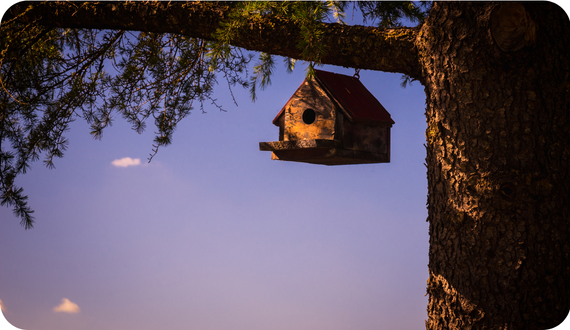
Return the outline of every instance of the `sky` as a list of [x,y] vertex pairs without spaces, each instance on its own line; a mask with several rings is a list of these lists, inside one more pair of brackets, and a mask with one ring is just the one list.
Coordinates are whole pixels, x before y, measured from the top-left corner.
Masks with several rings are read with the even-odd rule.
[[[290,75],[279,62],[271,85],[259,93],[256,102],[251,102],[248,91],[235,87],[236,107],[223,80],[214,95],[227,112],[210,105],[204,114],[198,109],[180,123],[171,145],[161,149],[150,164],[146,161],[152,148],[153,130],[139,136],[121,118],[105,131],[101,141],[91,139],[87,123],[77,120],[67,134],[70,144],[64,158],[55,160],[56,169],[47,169],[39,162],[16,182],[24,188],[37,221],[33,229],[25,231],[9,208],[0,207],[0,297],[3,315],[15,327],[27,330],[145,330],[158,329],[183,330],[275,330],[422,329],[427,318],[426,282],[428,277],[427,181],[425,164],[425,94],[419,82],[402,89],[399,74],[360,71],[360,80],[392,115],[391,163],[341,166],[328,166],[271,160],[270,152],[259,151],[259,142],[278,141],[278,129],[271,121],[303,81],[305,72],[300,66]],[[325,65],[319,69],[353,76],[355,70]]]

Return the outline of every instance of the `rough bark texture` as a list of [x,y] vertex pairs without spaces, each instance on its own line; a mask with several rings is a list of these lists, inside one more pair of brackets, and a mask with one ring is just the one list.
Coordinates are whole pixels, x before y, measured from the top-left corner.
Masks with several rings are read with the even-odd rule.
[[570,146],[570,91],[569,22],[563,11],[555,5],[548,3],[524,3],[513,8],[511,3],[435,3],[418,37],[427,98],[427,149],[430,237],[428,294],[429,298],[427,329],[546,329],[561,323],[570,309],[570,239],[568,222],[570,213]]
[[[50,27],[130,30],[163,33],[175,33],[210,40],[213,34],[220,26],[220,21],[226,19],[232,4],[223,2],[198,2],[168,1],[151,2],[145,1],[117,2],[113,1],[95,2],[72,2],[49,1],[45,2],[21,2],[12,6],[2,20],[10,19],[24,13],[18,20],[25,22],[34,22]],[[418,29],[381,29],[359,26],[345,26],[338,24],[323,24],[325,32],[323,43],[328,46],[328,54],[322,59],[322,63],[365,69],[405,73],[416,79],[420,73],[414,43]],[[301,51],[297,46],[300,30],[296,25],[288,21],[273,18],[258,22],[254,22],[238,33],[239,37],[231,42],[234,46],[302,60]]]
[[[428,329],[544,329],[560,324],[570,308],[570,163],[570,23],[562,9],[548,2],[522,4],[470,2],[443,2],[434,4],[427,21],[420,29],[402,29],[390,30],[325,24],[325,42],[331,51],[323,63],[343,66],[404,73],[419,79],[425,87],[427,99],[428,220],[430,225]],[[5,19],[13,17],[30,6],[31,10],[19,19],[25,22],[35,21],[46,26],[136,30],[178,33],[209,39],[227,13],[228,5],[223,3],[134,2],[124,3],[26,3],[15,4]],[[300,59],[300,52],[296,45],[299,28],[285,21],[270,20],[250,26],[234,44],[241,47]]]

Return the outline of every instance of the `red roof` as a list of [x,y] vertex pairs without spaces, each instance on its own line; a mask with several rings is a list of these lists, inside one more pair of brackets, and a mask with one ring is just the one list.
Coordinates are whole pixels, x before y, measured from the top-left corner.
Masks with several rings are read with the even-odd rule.
[[[315,76],[320,84],[328,93],[348,114],[353,121],[363,121],[386,122],[395,124],[388,112],[382,105],[365,87],[358,78],[329,72],[319,70],[315,70]],[[276,117],[273,122],[277,125],[277,120],[285,110],[285,106]]]

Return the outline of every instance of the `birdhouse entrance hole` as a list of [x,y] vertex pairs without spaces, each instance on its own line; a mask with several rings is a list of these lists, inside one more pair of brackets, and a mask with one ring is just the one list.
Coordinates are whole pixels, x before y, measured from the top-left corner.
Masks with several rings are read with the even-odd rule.
[[273,120],[274,124],[279,127],[279,141],[269,142],[260,142],[260,151],[272,151],[272,159],[328,165],[340,165],[390,162],[390,129],[394,123],[390,115],[382,105],[362,84],[358,78],[316,70],[313,79],[305,79],[301,85]]
[[316,114],[314,110],[309,108],[304,111],[302,117],[304,123],[308,125],[313,123],[316,119]]

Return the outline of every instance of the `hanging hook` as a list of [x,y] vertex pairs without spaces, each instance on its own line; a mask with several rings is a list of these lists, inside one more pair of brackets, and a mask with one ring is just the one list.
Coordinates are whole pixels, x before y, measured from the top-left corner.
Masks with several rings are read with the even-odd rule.
[[352,76],[358,79],[360,79],[360,75],[359,74],[360,70],[359,68],[355,68],[355,74]]

